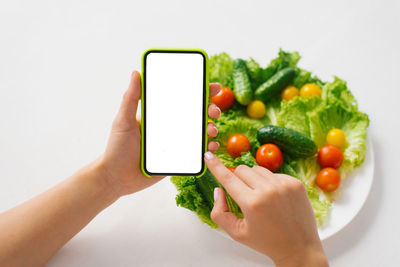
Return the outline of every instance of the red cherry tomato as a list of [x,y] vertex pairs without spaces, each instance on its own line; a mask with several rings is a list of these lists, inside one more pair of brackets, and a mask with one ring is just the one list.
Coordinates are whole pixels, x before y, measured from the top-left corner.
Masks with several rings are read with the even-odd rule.
[[273,172],[279,170],[283,162],[283,158],[282,153],[278,146],[277,146],[273,144],[264,144],[257,150],[256,157],[256,161],[259,165],[264,167],[268,169]]
[[214,96],[211,98],[212,102],[216,105],[223,111],[228,109],[233,105],[235,98],[233,91],[227,87],[222,87],[218,94]]
[[318,154],[318,159],[319,165],[323,168],[329,167],[337,169],[341,166],[343,159],[343,154],[341,150],[337,147],[332,145],[326,145],[322,147],[321,147]]
[[228,153],[234,158],[240,157],[242,152],[248,152],[250,149],[250,142],[248,138],[245,135],[241,134],[233,134],[228,140],[226,146]]
[[317,185],[324,191],[326,192],[330,192],[335,190],[339,187],[341,178],[339,173],[336,169],[332,168],[324,168],[318,173],[316,181]]

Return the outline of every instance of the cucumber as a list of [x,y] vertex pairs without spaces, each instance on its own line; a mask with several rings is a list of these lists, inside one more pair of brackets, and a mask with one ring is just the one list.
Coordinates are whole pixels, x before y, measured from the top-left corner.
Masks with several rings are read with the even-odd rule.
[[272,98],[277,95],[287,86],[291,83],[294,78],[296,73],[295,69],[287,67],[279,71],[275,74],[269,79],[258,87],[255,91],[255,98],[260,100],[264,102],[268,102]]
[[233,91],[235,95],[236,100],[241,104],[243,105],[247,105],[252,101],[253,97],[253,92],[251,88],[251,84],[247,73],[246,64],[244,60],[240,59],[236,59],[234,62],[233,69]]
[[257,139],[261,144],[272,143],[278,146],[282,151],[295,158],[303,158],[307,157],[312,156],[317,152],[317,146],[313,141],[303,134],[297,131],[287,128],[270,125],[259,129],[257,133]]

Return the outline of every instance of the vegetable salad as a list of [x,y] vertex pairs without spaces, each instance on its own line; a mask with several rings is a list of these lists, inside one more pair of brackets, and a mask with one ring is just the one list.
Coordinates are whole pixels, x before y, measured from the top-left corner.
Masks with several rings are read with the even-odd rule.
[[[366,114],[358,110],[357,102],[344,81],[337,77],[331,82],[323,81],[308,71],[298,67],[299,53],[280,50],[277,57],[264,68],[252,58],[248,60],[234,59],[224,52],[211,57],[209,72],[210,82],[219,82],[223,87],[220,93],[210,100],[222,109],[220,118],[213,120],[218,129],[218,136],[212,139],[219,142],[221,147],[214,154],[232,171],[239,165],[244,164],[250,167],[259,165],[276,172],[290,175],[302,181],[306,188],[319,226],[323,225],[327,218],[331,204],[340,194],[340,181],[363,163],[366,151],[367,128],[370,120]],[[195,212],[203,222],[214,228],[219,226],[209,217],[213,206],[213,194],[215,186],[223,188],[208,169],[202,177],[176,176],[170,178],[179,192],[176,198],[176,204]],[[228,204],[231,211],[239,217],[243,217],[240,209],[233,199],[226,192]]]

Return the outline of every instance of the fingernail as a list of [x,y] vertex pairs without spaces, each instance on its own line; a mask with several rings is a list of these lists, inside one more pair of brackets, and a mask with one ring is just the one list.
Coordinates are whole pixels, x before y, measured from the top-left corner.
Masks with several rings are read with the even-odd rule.
[[209,151],[205,153],[205,158],[208,160],[210,160],[214,158],[215,157],[213,153]]
[[214,190],[214,201],[218,201],[217,200],[219,196],[219,192],[218,187],[215,187]]
[[140,78],[140,73],[138,71],[134,70],[131,74],[131,78],[132,80],[135,76],[135,78],[138,77]]

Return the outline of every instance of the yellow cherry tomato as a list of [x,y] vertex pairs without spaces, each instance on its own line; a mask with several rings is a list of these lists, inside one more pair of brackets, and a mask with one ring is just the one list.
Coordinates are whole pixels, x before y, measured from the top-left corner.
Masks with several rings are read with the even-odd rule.
[[328,144],[333,145],[339,147],[344,147],[346,143],[346,137],[343,131],[339,129],[333,129],[329,131],[327,135],[326,140]]
[[296,87],[292,86],[287,86],[282,92],[281,96],[282,100],[291,101],[294,97],[299,96],[299,91]]
[[311,97],[316,96],[321,97],[321,90],[319,86],[315,84],[311,83],[307,84],[305,84],[300,90],[300,96],[305,97]]
[[249,117],[256,119],[260,119],[264,117],[266,110],[265,104],[261,101],[257,100],[253,100],[247,107],[247,113]]

